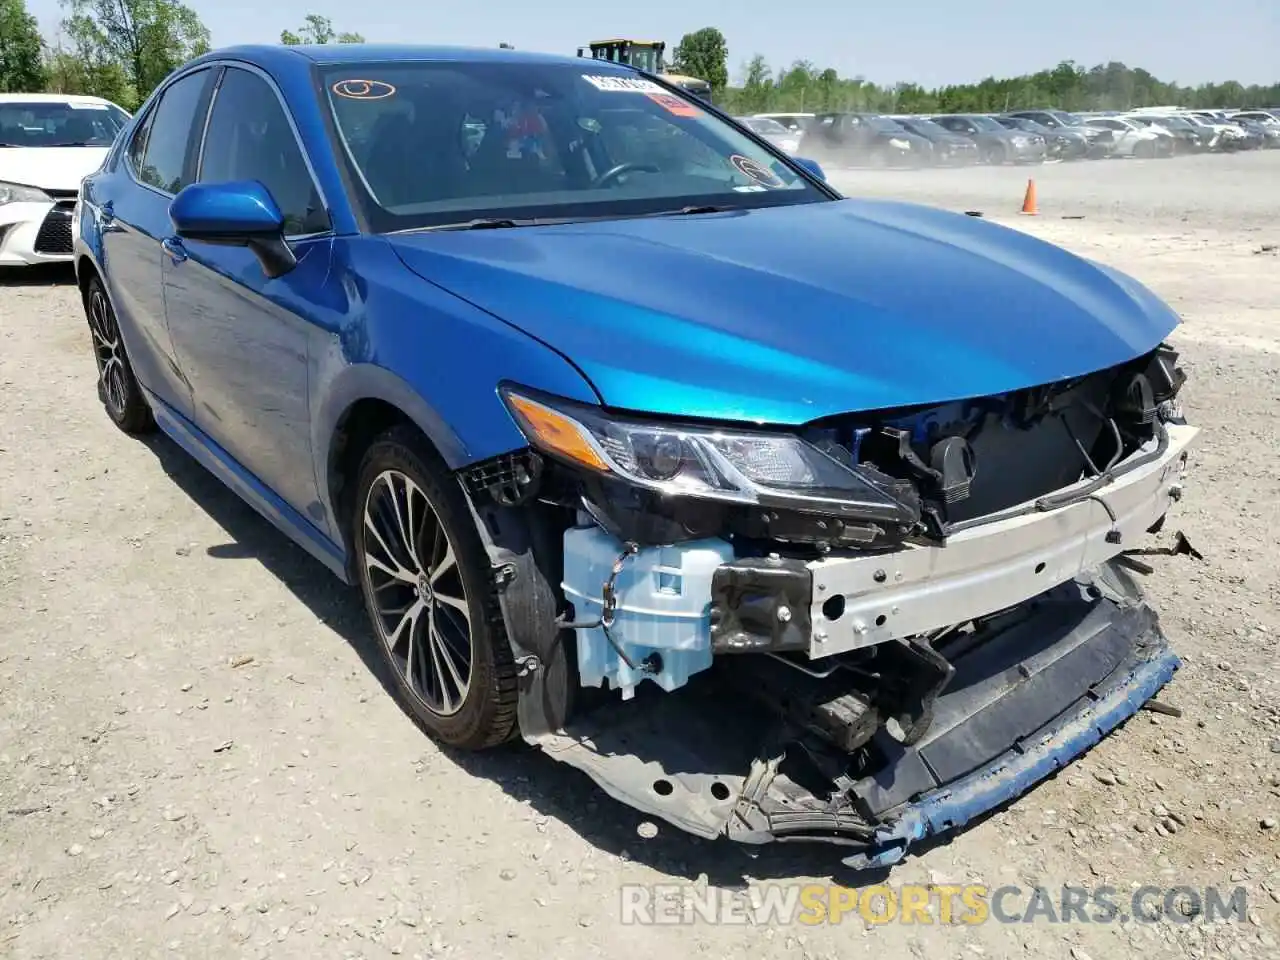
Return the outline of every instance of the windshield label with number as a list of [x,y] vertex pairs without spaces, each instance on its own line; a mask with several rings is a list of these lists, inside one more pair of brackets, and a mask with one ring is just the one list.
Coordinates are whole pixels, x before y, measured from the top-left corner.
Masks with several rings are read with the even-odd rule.
[[661,94],[665,92],[661,87],[654,82],[639,78],[615,76],[583,75],[583,79],[590,83],[599,90],[606,92],[621,92],[651,94]]

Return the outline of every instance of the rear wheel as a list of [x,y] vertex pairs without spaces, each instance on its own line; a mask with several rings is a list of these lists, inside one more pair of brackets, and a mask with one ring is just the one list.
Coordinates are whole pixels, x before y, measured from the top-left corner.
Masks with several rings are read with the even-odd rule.
[[155,422],[150,408],[133,372],[120,332],[116,315],[100,280],[96,276],[89,281],[85,295],[85,307],[93,344],[98,372],[97,391],[107,413],[114,423],[126,433],[137,434],[149,432],[155,428]]
[[427,731],[449,745],[478,750],[508,740],[515,730],[516,686],[512,655],[504,633],[486,555],[459,486],[436,455],[413,428],[395,427],[373,443],[362,460],[353,515],[352,541],[365,603],[382,654],[393,675],[399,699]]

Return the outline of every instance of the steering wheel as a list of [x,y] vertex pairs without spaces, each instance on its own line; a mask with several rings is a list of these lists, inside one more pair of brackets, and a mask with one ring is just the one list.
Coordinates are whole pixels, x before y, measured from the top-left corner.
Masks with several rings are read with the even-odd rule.
[[656,173],[660,172],[659,167],[653,164],[645,163],[625,162],[616,165],[598,176],[593,180],[591,186],[595,188],[599,188],[616,179],[624,173],[633,172],[643,172]]

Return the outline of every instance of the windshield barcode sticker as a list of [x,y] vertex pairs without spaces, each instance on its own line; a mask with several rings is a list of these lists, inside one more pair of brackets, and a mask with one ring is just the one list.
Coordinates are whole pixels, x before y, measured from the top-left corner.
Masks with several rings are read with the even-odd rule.
[[583,79],[590,83],[598,89],[605,92],[621,92],[651,94],[657,93],[661,94],[665,92],[659,85],[646,79],[618,76],[583,75]]
[[673,115],[687,117],[697,117],[697,111],[692,105],[675,96],[668,94],[648,94],[648,98]]

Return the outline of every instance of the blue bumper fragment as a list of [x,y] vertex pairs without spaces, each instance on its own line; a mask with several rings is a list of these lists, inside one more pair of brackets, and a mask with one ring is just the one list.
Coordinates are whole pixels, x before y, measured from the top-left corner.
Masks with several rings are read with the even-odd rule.
[[906,807],[893,823],[878,834],[871,847],[843,860],[843,864],[857,871],[885,867],[899,862],[912,844],[963,825],[1019,795],[1084,753],[1135,713],[1165,685],[1181,665],[1180,659],[1164,644],[1151,658],[1144,660],[1116,682],[1096,701],[1062,720],[1050,730],[948,786],[931,792]]

